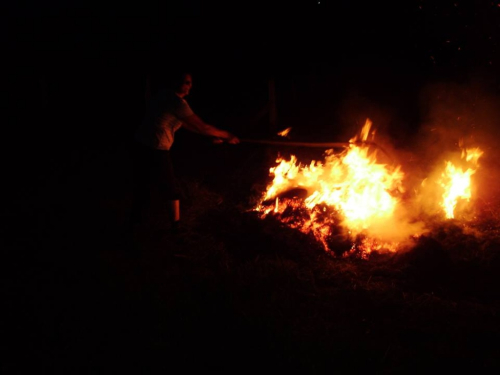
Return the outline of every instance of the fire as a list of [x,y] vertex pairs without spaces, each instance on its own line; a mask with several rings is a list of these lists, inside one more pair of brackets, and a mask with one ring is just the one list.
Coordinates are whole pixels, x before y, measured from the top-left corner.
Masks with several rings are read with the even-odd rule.
[[288,128],[287,128],[277,133],[277,135],[284,137],[287,137],[289,134],[292,128],[290,127]]
[[[345,150],[338,155],[331,150],[326,150],[324,162],[313,161],[308,165],[302,165],[293,154],[288,161],[278,157],[276,167],[270,168],[270,172],[274,177],[257,208],[264,216],[271,213],[283,215],[286,210],[306,210],[308,219],[300,220],[283,218],[288,224],[306,233],[313,233],[317,239],[327,247],[328,238],[332,235],[333,226],[340,225],[346,230],[348,236],[354,239],[365,232],[369,232],[372,228],[390,224],[394,217],[394,213],[404,189],[402,183],[404,175],[399,166],[395,167],[377,163],[375,151],[370,152],[369,147],[357,141],[368,141],[370,137],[374,138],[374,132],[370,133],[372,122],[367,120],[359,135],[351,139]],[[299,189],[308,193],[302,201],[292,198],[279,199],[279,195],[294,189]],[[272,199],[274,204],[264,204]]]
[[[371,130],[372,123],[368,118],[359,135],[352,138],[341,153],[336,153],[332,150],[326,150],[324,161],[313,161],[307,165],[301,164],[293,154],[288,160],[278,156],[277,166],[270,168],[270,174],[273,178],[254,210],[261,212],[261,218],[271,214],[284,223],[305,233],[312,234],[327,250],[331,250],[332,239],[341,236],[348,239],[352,245],[350,251],[358,251],[366,255],[373,251],[397,251],[400,245],[412,237],[417,237],[426,231],[426,224],[415,218],[414,202],[409,202],[404,183],[405,175],[400,165],[388,165],[377,162],[377,149],[373,150],[375,132]],[[453,218],[458,200],[469,200],[471,196],[471,179],[482,151],[477,149],[464,149],[462,155],[463,163],[467,163],[470,168],[464,169],[447,160],[445,168],[433,182],[441,187],[440,199],[430,199],[433,206],[438,205],[447,218]],[[425,179],[423,185],[431,186]]]
[[471,176],[475,173],[479,157],[484,153],[478,148],[472,149],[464,149],[462,152],[462,160],[472,165],[474,168],[469,167],[465,169],[459,166],[454,165],[451,161],[446,161],[446,166],[439,182],[440,186],[444,189],[443,197],[441,205],[444,210],[446,218],[451,219],[455,217],[455,210],[460,199],[468,201],[471,199]]
[[[325,164],[313,187],[315,191],[304,201],[309,210],[322,203],[334,207],[343,214],[345,223],[349,228],[357,233],[369,227],[371,221],[381,218],[391,216],[397,203],[397,193],[401,186],[403,174],[398,167],[391,172],[386,165],[376,163],[374,156],[368,155],[368,148],[363,148],[351,145],[345,154],[338,156],[332,153],[327,154]],[[305,167],[304,174],[312,175]]]

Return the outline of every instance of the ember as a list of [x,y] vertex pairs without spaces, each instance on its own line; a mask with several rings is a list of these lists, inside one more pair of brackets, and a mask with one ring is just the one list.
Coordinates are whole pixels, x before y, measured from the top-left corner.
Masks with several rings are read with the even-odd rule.
[[457,211],[465,209],[471,198],[471,177],[475,172],[482,152],[479,148],[463,149],[460,161],[447,161],[432,173],[432,177],[424,180],[413,196],[408,196],[404,183],[405,175],[400,165],[381,164],[377,160],[377,150],[370,150],[375,134],[368,118],[359,135],[351,139],[347,147],[339,154],[335,154],[332,149],[326,151],[324,162],[313,161],[308,165],[302,165],[293,154],[288,161],[278,156],[277,166],[270,168],[270,173],[273,178],[255,209],[264,217],[271,215],[291,227],[312,235],[328,251],[334,251],[340,236],[351,242],[349,250],[341,255],[358,254],[364,258],[373,251],[384,252],[395,252],[402,248],[406,243],[428,231],[424,215],[439,216],[443,220],[456,218]]

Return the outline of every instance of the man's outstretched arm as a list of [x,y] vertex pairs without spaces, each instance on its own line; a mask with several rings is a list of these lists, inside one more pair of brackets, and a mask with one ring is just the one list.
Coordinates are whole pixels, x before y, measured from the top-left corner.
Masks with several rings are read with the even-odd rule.
[[183,118],[184,127],[189,130],[200,134],[213,137],[222,139],[229,143],[235,144],[239,143],[239,139],[231,133],[227,131],[218,128],[203,121],[200,117],[195,114],[191,115]]

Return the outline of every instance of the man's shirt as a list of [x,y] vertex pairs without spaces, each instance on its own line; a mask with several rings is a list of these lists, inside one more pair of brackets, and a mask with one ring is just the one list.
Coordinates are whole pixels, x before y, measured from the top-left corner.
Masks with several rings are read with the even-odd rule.
[[193,114],[193,112],[186,100],[176,95],[174,91],[168,90],[163,90],[150,100],[143,121],[135,133],[135,139],[146,146],[162,150],[169,150],[174,142],[174,134],[182,125],[183,119]]

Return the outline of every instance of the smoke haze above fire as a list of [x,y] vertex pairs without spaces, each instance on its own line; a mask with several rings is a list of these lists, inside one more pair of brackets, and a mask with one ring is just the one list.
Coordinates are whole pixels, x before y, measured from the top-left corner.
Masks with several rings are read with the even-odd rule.
[[[397,166],[402,166],[402,188],[394,195],[399,201],[397,209],[388,216],[378,217],[363,229],[363,234],[383,242],[396,243],[400,249],[410,243],[414,237],[423,235],[434,225],[448,218],[463,221],[472,220],[475,214],[474,205],[477,201],[494,199],[498,184],[498,125],[500,103],[496,83],[475,78],[465,82],[438,80],[423,84],[417,95],[418,121],[416,129],[409,129],[403,125],[400,139],[393,138],[393,125],[405,115],[387,105],[381,105],[367,96],[360,96],[354,91],[338,105],[340,119],[349,125],[341,129],[340,134],[358,133],[362,118],[373,120],[373,127],[370,133],[376,145],[376,150],[372,150],[378,161],[389,166],[388,171]],[[300,186],[309,186],[303,176],[310,176],[314,169],[313,164],[304,173],[292,172],[301,178],[291,177]],[[351,236],[358,230],[346,221],[345,231]],[[312,224],[301,224],[302,231],[315,230]],[[328,233],[325,229],[314,232],[321,238]],[[357,200],[358,208],[368,204]],[[390,244],[379,244],[375,246],[391,248]],[[276,200],[275,212],[281,204]],[[312,191],[324,188],[311,186]],[[343,141],[351,138],[343,135]],[[407,123],[416,123],[415,118]],[[280,208],[280,215],[286,211]]]

